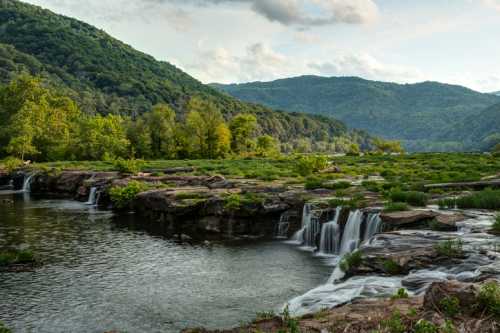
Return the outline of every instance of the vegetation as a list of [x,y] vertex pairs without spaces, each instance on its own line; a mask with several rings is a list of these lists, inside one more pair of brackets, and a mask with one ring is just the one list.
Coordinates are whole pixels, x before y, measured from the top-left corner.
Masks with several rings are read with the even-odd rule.
[[392,212],[407,211],[410,209],[408,205],[406,203],[402,202],[389,202],[391,203],[387,203],[384,207],[384,212]]
[[492,230],[495,232],[500,232],[500,214],[496,216],[495,221],[492,226]]
[[398,289],[397,293],[390,298],[392,299],[405,299],[409,297],[409,296],[406,289],[405,288],[402,288]]
[[[476,92],[463,87],[430,82],[403,85],[392,83],[370,81],[354,77],[330,77],[303,76],[268,82],[261,82],[233,85],[213,85],[217,88],[245,101],[262,104],[277,109],[334,116],[352,127],[364,129],[375,135],[402,140],[407,150],[444,151],[480,149],[489,149],[500,141],[499,135],[500,121],[498,114],[500,97]],[[381,151],[385,151],[384,145],[380,145]]]
[[6,327],[4,323],[0,321],[0,333],[12,333],[12,331],[8,328]]
[[[3,0],[0,6],[0,21],[4,22],[0,34],[0,82],[7,83],[24,73],[39,77],[45,86],[74,102],[62,107],[77,106],[81,113],[88,116],[102,115],[105,119],[110,114],[122,118],[145,118],[133,124],[136,140],[148,140],[140,129],[147,124],[150,128],[157,115],[153,110],[157,109],[161,117],[151,137],[169,142],[159,145],[153,141],[151,152],[131,142],[137,153],[136,157],[144,157],[149,154],[158,159],[160,151],[162,158],[168,158],[173,141],[168,140],[174,134],[168,121],[175,112],[177,122],[186,122],[193,125],[201,121],[206,123],[207,118],[199,117],[193,114],[188,122],[187,115],[193,96],[221,112],[223,118],[228,121],[239,113],[256,118],[255,131],[256,137],[270,136],[282,144],[282,151],[337,151],[336,142],[361,145],[364,149],[368,147],[369,135],[360,131],[351,131],[342,123],[329,117],[272,111],[265,107],[243,102],[201,83],[169,63],[158,61],[113,38],[102,31],[82,22],[15,0]],[[237,141],[245,137],[236,135],[232,148],[239,152],[239,148],[246,149]],[[20,136],[15,149],[20,150],[27,138]],[[217,131],[220,137],[228,131],[220,126]],[[165,106],[171,109],[170,118],[165,116]],[[31,147],[25,146],[24,151],[31,153]],[[264,139],[260,139],[261,144],[268,144]],[[0,125],[6,120],[0,116]],[[151,112],[151,117],[141,116]],[[43,151],[37,157],[44,157]],[[50,103],[51,108],[56,104]]]
[[486,189],[468,195],[456,198],[452,198],[444,199],[439,201],[439,206],[442,208],[453,208],[457,207],[463,209],[469,209],[473,208],[480,209],[491,209],[493,210],[500,209],[500,190]]
[[489,314],[493,316],[498,319],[500,319],[500,287],[497,281],[486,282],[481,288],[478,297],[478,301],[480,309],[485,311]]
[[448,240],[439,242],[435,247],[436,251],[438,255],[450,258],[458,258],[463,257],[464,253],[463,248],[463,243],[460,239],[456,239],[454,240]]
[[354,252],[344,255],[344,256],[339,264],[340,269],[345,272],[347,272],[351,269],[358,267],[362,264],[362,260],[363,260],[361,251],[354,251]]
[[449,317],[453,317],[457,316],[460,312],[460,300],[456,297],[444,297],[439,303],[439,307],[445,315]]
[[412,191],[402,191],[397,189],[390,192],[390,199],[394,202],[403,202],[409,204],[413,206],[426,206],[428,199],[428,195],[422,192]]
[[0,266],[5,266],[15,264],[20,264],[31,263],[35,261],[34,255],[31,250],[20,250],[10,249],[12,250],[0,251]]
[[110,198],[114,206],[119,209],[123,209],[127,208],[130,204],[140,192],[146,191],[149,187],[147,185],[141,182],[137,181],[131,181],[125,186],[118,186],[112,187],[109,191]]
[[383,268],[385,272],[391,275],[397,275],[402,273],[403,271],[403,267],[401,267],[398,263],[391,259],[386,259],[388,260],[384,260],[383,264]]

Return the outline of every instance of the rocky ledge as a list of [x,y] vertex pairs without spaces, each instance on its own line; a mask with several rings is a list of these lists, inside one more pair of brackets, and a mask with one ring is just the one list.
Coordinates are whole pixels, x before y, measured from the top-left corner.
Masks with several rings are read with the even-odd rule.
[[454,281],[434,282],[423,296],[409,297],[403,293],[396,297],[391,298],[365,299],[356,300],[346,305],[297,318],[267,315],[267,318],[259,319],[247,325],[232,329],[210,331],[202,328],[186,329],[183,333],[206,333],[211,332],[226,333],[249,332],[333,332],[354,333],[389,332],[449,332],[490,333],[499,332],[500,326],[497,313],[488,306],[488,297],[492,296],[493,286],[499,286],[494,282],[485,282],[481,284],[473,284]]

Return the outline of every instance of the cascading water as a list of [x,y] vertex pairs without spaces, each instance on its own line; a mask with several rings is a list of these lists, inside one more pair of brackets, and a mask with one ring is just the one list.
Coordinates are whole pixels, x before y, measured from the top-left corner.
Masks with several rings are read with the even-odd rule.
[[292,239],[294,241],[300,244],[310,247],[316,246],[316,238],[318,234],[319,236],[321,226],[318,215],[319,211],[313,209],[312,204],[306,203],[303,208],[302,223],[302,228],[296,232]]
[[334,254],[338,253],[340,246],[340,229],[338,224],[338,220],[341,212],[342,207],[340,206],[336,208],[335,215],[333,220],[324,224],[321,229],[320,253],[325,254]]
[[342,255],[353,251],[359,246],[360,240],[360,233],[361,225],[363,221],[363,212],[359,210],[354,211],[350,212],[347,223],[346,223],[343,234],[341,243],[340,252]]
[[31,188],[31,182],[33,175],[25,175],[24,178],[22,192],[30,192]]
[[367,241],[368,240],[372,237],[378,232],[379,232],[382,222],[381,218],[380,217],[380,213],[370,213],[367,218],[367,222],[364,235],[363,240]]
[[85,203],[88,205],[96,205],[97,203],[97,187],[92,187],[89,193],[88,201]]

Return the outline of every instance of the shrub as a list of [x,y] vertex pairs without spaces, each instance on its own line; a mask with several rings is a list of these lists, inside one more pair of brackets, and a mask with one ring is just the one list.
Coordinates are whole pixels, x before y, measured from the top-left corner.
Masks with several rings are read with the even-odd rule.
[[444,324],[442,325],[440,333],[457,333],[457,330],[453,324],[453,322],[449,320],[446,320]]
[[33,252],[30,250],[9,250],[1,252],[0,253],[0,266],[5,266],[13,264],[20,264],[33,262],[35,260]]
[[304,185],[305,189],[310,190],[321,188],[322,188],[323,184],[322,180],[318,178],[307,178]]
[[438,255],[447,257],[452,258],[458,258],[462,257],[464,253],[463,250],[463,242],[459,239],[455,239],[457,240],[448,240],[440,242],[435,246],[436,252],[437,250]]
[[414,206],[425,206],[427,205],[428,197],[425,193],[416,191],[409,191],[393,190],[395,191],[391,191],[389,195],[391,200],[394,202],[404,202]]
[[387,203],[384,207],[384,211],[387,212],[392,212],[405,211],[409,210],[409,206],[405,203],[399,202],[390,202],[392,203]]
[[395,311],[391,316],[389,319],[382,321],[382,325],[384,328],[386,332],[393,333],[405,333],[407,330],[405,325],[403,322],[401,315],[398,311]]
[[500,317],[500,288],[499,284],[495,281],[491,281],[481,286],[478,297],[478,302],[480,307],[482,311],[486,311],[489,314],[495,316],[498,320]]
[[232,194],[226,197],[225,196],[224,207],[224,208],[231,211],[231,210],[235,210],[239,209],[242,203],[241,196],[238,194]]
[[130,204],[140,192],[144,192],[148,189],[147,185],[141,182],[137,181],[131,181],[125,186],[118,186],[112,187],[109,191],[110,198],[114,206],[119,209],[123,209],[129,206]]
[[0,333],[12,333],[12,331],[4,325],[4,323],[0,321]]
[[492,209],[490,210],[500,209],[500,190],[485,189],[481,191],[473,193],[469,195],[456,199],[456,204],[459,208],[466,209],[470,208],[485,209]]
[[416,324],[414,328],[414,333],[437,333],[439,332],[439,328],[434,324],[424,319],[420,319]]
[[354,251],[356,252],[349,253],[345,255],[344,256],[339,264],[339,266],[342,271],[346,272],[353,268],[359,267],[362,263],[362,253],[359,251]]
[[442,299],[439,303],[440,308],[446,316],[451,317],[453,317],[459,314],[460,310],[460,302],[458,298],[453,296],[449,297],[446,297]]
[[258,321],[272,319],[276,317],[276,314],[272,311],[264,311],[262,312],[258,312],[256,315],[256,320]]
[[362,185],[366,190],[373,192],[379,192],[381,191],[381,187],[380,184],[374,181],[364,181],[363,180]]
[[327,168],[329,163],[328,157],[324,155],[310,155],[308,156],[300,156],[296,161],[295,167],[295,171],[302,176],[307,176],[313,173],[321,171]]
[[337,182],[331,183],[326,186],[328,189],[337,190],[341,190],[346,189],[351,187],[352,185],[350,182],[346,181],[341,181]]
[[1,163],[4,167],[9,173],[15,170],[24,166],[24,164],[22,160],[14,157],[8,157]]
[[113,165],[114,169],[115,169],[121,173],[125,173],[134,174],[138,173],[142,168],[144,165],[144,161],[135,159],[132,159],[126,160],[122,158],[119,158],[113,161]]
[[500,234],[500,214],[498,215],[497,215],[494,222],[492,226],[492,230],[496,232],[499,232]]
[[299,323],[297,319],[291,317],[289,310],[288,304],[287,304],[284,309],[281,315],[282,315],[285,332],[294,333],[300,333]]
[[385,272],[391,275],[397,275],[402,273],[403,269],[400,265],[393,260],[392,259],[388,259],[383,262],[383,267]]
[[405,288],[401,288],[399,289],[398,289],[397,293],[390,298],[392,299],[405,299],[409,297],[409,296]]
[[457,199],[455,198],[446,198],[438,201],[438,205],[440,209],[452,209],[456,208],[457,204]]

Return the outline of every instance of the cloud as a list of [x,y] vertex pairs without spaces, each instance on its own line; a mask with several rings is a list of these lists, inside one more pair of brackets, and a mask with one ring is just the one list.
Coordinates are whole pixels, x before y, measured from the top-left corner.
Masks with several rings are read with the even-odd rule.
[[482,4],[490,8],[500,12],[500,1],[498,0],[480,0]]
[[309,62],[309,68],[316,70],[318,74],[326,76],[359,76],[367,79],[388,81],[401,82],[415,82],[423,80],[424,76],[420,71],[413,68],[397,65],[382,63],[374,57],[366,53],[359,53],[355,54],[339,55],[332,60],[324,62]]
[[264,17],[270,21],[279,23],[288,26],[298,26],[303,27],[327,25],[339,23],[360,24],[371,22],[378,16],[378,8],[373,0],[142,0],[149,3],[164,4],[169,3],[188,4],[200,6],[218,5],[225,4],[249,4],[252,11]]

